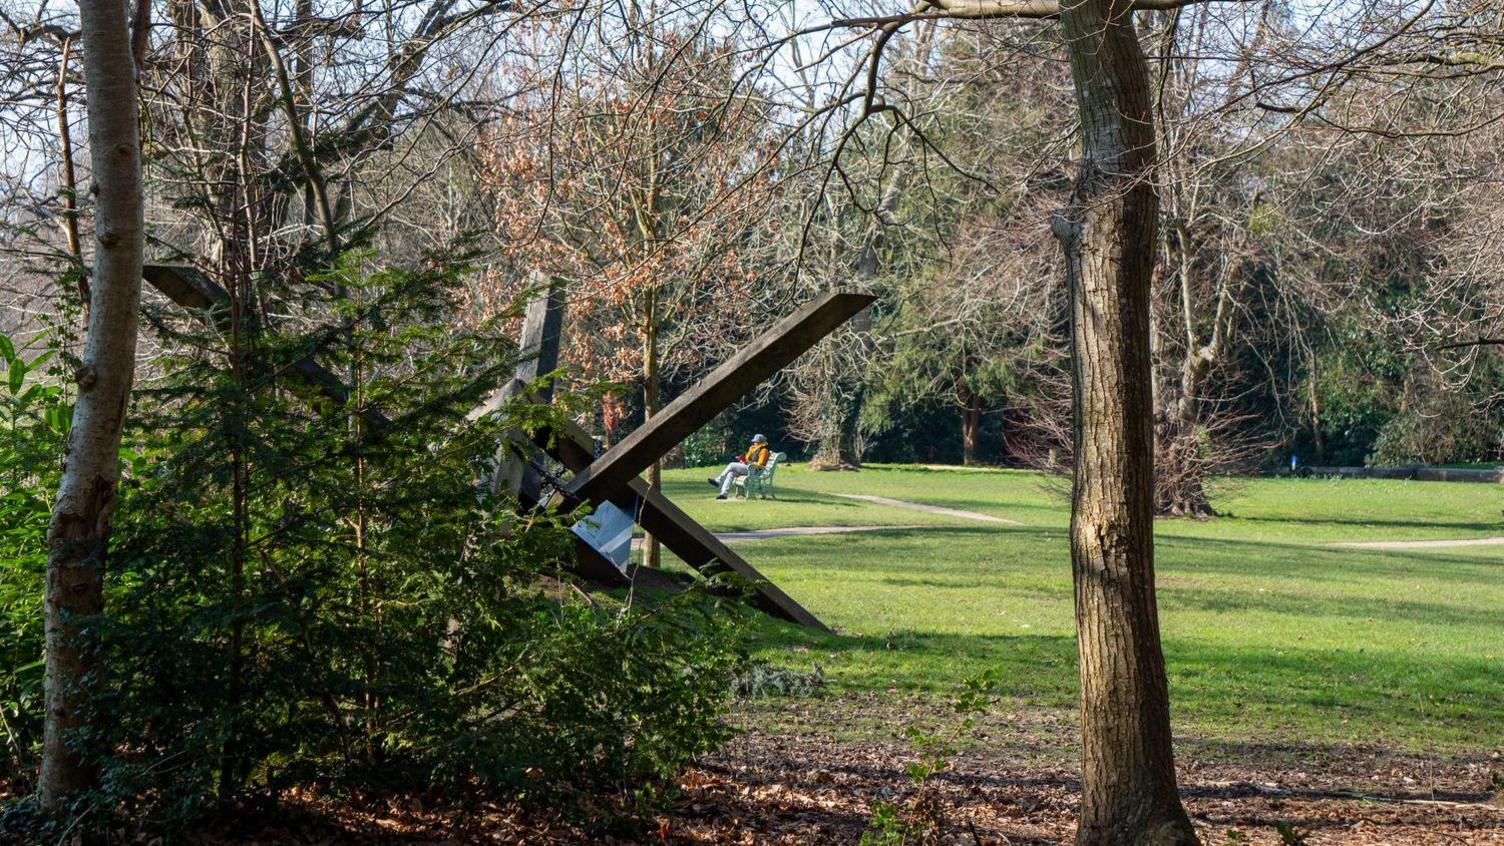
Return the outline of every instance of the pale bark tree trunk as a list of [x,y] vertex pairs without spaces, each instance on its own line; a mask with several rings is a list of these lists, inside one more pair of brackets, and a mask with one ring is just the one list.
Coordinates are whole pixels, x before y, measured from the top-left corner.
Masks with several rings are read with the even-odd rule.
[[96,208],[94,264],[90,289],[90,314],[65,465],[49,527],[45,608],[46,620],[45,729],[38,795],[43,808],[58,809],[68,796],[93,785],[96,773],[86,749],[94,734],[89,722],[92,694],[102,670],[81,638],[88,619],[103,611],[102,569],[118,487],[118,452],[133,375],[144,244],[143,204],[136,80],[125,0],[80,0],[82,41],[84,51],[89,143]]
[[1071,295],[1076,454],[1071,532],[1080,673],[1083,750],[1082,803],[1077,842],[1081,846],[1191,844],[1199,842],[1178,798],[1171,745],[1167,687],[1157,619],[1152,554],[1154,500],[1150,299],[1158,205],[1153,179],[1156,155],[1146,63],[1136,34],[1129,4],[1123,0],[1084,0],[1062,6],[1061,16],[1081,115],[1082,159],[1070,207],[1054,222],[1066,254]]

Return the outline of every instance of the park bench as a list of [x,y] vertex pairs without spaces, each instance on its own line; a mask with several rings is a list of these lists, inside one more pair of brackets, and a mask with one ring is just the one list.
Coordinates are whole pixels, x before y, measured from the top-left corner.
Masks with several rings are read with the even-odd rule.
[[749,467],[747,475],[739,477],[734,480],[734,485],[744,499],[749,499],[755,493],[761,498],[769,498],[776,499],[773,487],[773,483],[777,467],[786,457],[786,453],[778,452],[771,455],[766,466],[760,467],[754,465]]

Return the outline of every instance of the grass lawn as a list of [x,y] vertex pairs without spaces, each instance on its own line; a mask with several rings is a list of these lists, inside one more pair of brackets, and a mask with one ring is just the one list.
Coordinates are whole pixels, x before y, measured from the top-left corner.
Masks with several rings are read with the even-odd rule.
[[[1156,525],[1159,604],[1177,730],[1214,743],[1376,744],[1437,753],[1504,749],[1504,546],[1378,551],[1332,548],[1332,542],[1504,536],[1504,486],[1377,480],[1257,479],[1223,483],[1213,499],[1225,516],[1208,522],[1162,521]],[[717,531],[816,525],[917,527],[872,532],[759,540],[738,546],[751,562],[839,633],[825,637],[769,621],[763,642],[768,659],[791,666],[821,664],[832,695],[945,697],[965,678],[994,667],[1015,707],[1073,713],[1076,678],[1065,490],[1062,481],[1017,471],[872,467],[857,473],[815,473],[793,464],[778,471],[780,501],[716,502],[703,469],[666,472],[665,492],[690,514]],[[840,498],[837,493],[867,494],[974,511],[1018,521],[1018,526],[971,521]],[[848,731],[894,734],[881,715],[854,715]]]

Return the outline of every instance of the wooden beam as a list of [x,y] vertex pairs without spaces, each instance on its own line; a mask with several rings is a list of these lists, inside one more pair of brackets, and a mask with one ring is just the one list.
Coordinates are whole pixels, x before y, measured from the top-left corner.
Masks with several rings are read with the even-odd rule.
[[[514,376],[529,384],[559,367],[562,327],[566,304],[566,290],[561,280],[550,280],[535,270],[530,281],[536,293],[526,306],[519,348],[520,358]],[[554,386],[550,383],[539,387],[537,394],[544,403],[551,402]]]
[[[513,371],[513,377],[490,394],[487,399],[466,414],[468,420],[476,420],[499,409],[516,391],[515,383],[525,384],[533,382],[543,375],[557,369],[559,359],[563,320],[566,304],[564,286],[556,281],[537,280],[538,286],[534,289],[542,294],[529,301],[526,308],[520,341],[518,362]],[[538,401],[545,403],[552,402],[553,384],[540,386],[535,395]]]
[[[199,270],[189,265],[143,265],[143,278],[176,304],[193,311],[206,314],[207,321],[212,328],[226,335],[230,332],[230,297],[228,292]],[[282,371],[340,408],[349,402],[349,391],[338,376],[307,356],[293,362]],[[367,409],[362,415],[372,433],[390,424],[390,418],[376,409]]]
[[623,486],[731,404],[799,356],[841,324],[875,301],[872,295],[832,291],[822,295],[766,331],[733,358],[724,363],[572,478],[568,493],[572,498],[598,503]]
[[230,298],[229,293],[197,268],[184,265],[158,265],[148,264],[143,266],[143,279],[175,303],[185,308],[196,311],[224,309],[223,316],[216,315],[214,320],[215,328],[227,331],[228,327]]
[[[749,599],[757,608],[769,614],[823,632],[830,631],[819,619],[780,589],[716,537],[659,492],[651,489],[645,480],[635,476],[607,498],[621,507],[630,508],[639,503],[638,522],[687,564],[704,575],[711,576],[730,570],[753,584],[755,592]],[[550,455],[577,473],[591,466],[594,459],[593,443],[589,435],[571,423],[567,431],[554,438],[550,432],[539,432],[538,442],[546,445]]]
[[[535,271],[532,277],[532,298],[526,306],[518,351],[519,359],[511,378],[466,417],[472,420],[494,412],[527,386],[557,369],[560,353],[562,325],[566,303],[566,291],[561,281],[548,279]],[[516,449],[534,449],[516,431],[506,431],[499,440],[492,464],[491,489],[493,496],[504,492],[523,501],[535,501],[541,492],[541,481],[524,458],[512,453]],[[552,401],[553,387],[551,382],[537,387],[536,401],[546,404]]]

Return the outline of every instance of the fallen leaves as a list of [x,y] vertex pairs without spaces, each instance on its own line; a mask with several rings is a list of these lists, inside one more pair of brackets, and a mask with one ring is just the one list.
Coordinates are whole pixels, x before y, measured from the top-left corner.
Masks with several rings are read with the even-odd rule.
[[[922,798],[904,770],[917,756],[903,744],[875,743],[834,734],[858,715],[898,727],[916,720],[944,718],[920,701],[834,698],[791,700],[754,709],[753,723],[780,725],[778,731],[753,727],[682,776],[679,795],[667,813],[641,822],[631,836],[594,831],[553,814],[499,803],[420,801],[406,796],[335,800],[295,793],[275,812],[232,819],[199,841],[210,844],[538,844],[720,844],[754,846],[793,844],[856,844],[871,821],[878,802],[909,810],[921,804],[924,817],[937,823],[932,842],[957,846],[1070,843],[1080,791],[1075,768],[1074,732],[1068,715],[1001,710],[979,729],[977,747],[951,758],[945,770],[927,781]],[[1426,756],[1378,748],[1244,745],[1189,739],[1178,748],[1182,794],[1206,846],[1242,845],[1377,846],[1504,846],[1504,809],[1494,797],[1498,760],[1484,756]]]

